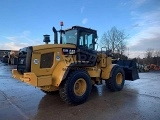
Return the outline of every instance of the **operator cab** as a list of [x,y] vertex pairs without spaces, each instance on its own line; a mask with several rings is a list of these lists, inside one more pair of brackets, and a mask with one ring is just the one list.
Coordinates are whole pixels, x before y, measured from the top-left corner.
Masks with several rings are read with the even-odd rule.
[[60,44],[73,44],[77,46],[79,48],[86,49],[95,50],[95,46],[97,37],[97,31],[92,29],[87,28],[78,26],[73,26],[73,27],[64,31],[64,34],[62,34],[62,43]]
[[[81,61],[81,66],[94,66],[96,62],[97,56],[97,51],[95,51],[95,47],[97,36],[97,31],[92,29],[78,26],[73,26],[73,27],[62,32],[61,37],[60,44],[74,44],[76,47],[77,53],[76,51],[77,60],[80,61]],[[82,61],[84,62],[82,65]]]

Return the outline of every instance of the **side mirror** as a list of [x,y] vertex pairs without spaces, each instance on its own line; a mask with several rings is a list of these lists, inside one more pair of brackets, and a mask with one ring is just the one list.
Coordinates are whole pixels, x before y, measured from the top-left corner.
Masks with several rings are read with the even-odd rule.
[[100,44],[96,43],[95,44],[95,49],[97,52],[98,49],[98,45]]
[[95,40],[95,45],[97,43],[98,39],[97,37]]
[[97,43],[98,39],[99,38],[95,38],[95,42],[94,43],[96,52],[98,48],[98,46],[100,44]]

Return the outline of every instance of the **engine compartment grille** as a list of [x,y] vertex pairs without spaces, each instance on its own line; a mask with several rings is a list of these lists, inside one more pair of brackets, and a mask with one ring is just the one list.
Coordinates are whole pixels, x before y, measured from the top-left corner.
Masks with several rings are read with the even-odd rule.
[[40,68],[51,68],[53,64],[54,57],[54,53],[52,52],[48,53],[46,53],[41,55]]

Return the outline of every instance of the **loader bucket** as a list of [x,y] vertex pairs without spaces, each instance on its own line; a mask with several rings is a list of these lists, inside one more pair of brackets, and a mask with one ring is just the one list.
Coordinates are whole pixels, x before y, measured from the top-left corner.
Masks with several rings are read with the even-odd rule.
[[125,73],[125,80],[129,80],[133,81],[137,79],[139,79],[138,71],[137,70],[136,63],[132,60],[117,60],[112,62],[115,64],[117,64],[122,67]]

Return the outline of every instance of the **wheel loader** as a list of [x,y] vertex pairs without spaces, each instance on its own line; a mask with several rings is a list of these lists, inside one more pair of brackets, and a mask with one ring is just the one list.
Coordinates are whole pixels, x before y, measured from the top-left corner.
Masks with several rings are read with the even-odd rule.
[[8,63],[6,64],[16,65],[17,64],[17,60],[18,56],[16,55],[18,55],[18,51],[12,50],[10,51],[9,51],[3,55],[2,59],[2,63]]
[[[65,30],[61,29],[57,31],[53,26],[54,38],[54,44],[49,44],[50,40],[50,35],[44,35],[44,40],[45,44],[36,46],[30,46],[23,48],[19,50],[17,69],[13,69],[12,72],[13,77],[19,80],[31,85],[39,88],[47,94],[53,94],[58,91],[60,96],[63,101],[71,105],[78,105],[84,103],[88,98],[91,92],[92,86],[96,84],[98,85],[102,84],[103,79],[107,88],[112,91],[119,91],[123,88],[125,81],[125,76],[130,76],[128,80],[133,80],[138,79],[138,72],[132,72],[132,68],[116,64],[112,64],[112,58],[109,50],[103,50],[106,48],[102,48],[101,51],[97,51],[95,46],[97,41],[97,31],[92,29],[79,26],[74,26],[70,28]],[[58,32],[59,34],[60,38],[58,41]],[[131,76],[136,76],[134,78]]]

